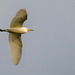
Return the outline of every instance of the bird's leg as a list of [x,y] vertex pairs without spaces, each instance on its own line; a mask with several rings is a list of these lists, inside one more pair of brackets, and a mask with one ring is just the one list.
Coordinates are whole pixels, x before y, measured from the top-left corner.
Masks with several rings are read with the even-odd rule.
[[5,30],[0,29],[1,32],[7,31]]

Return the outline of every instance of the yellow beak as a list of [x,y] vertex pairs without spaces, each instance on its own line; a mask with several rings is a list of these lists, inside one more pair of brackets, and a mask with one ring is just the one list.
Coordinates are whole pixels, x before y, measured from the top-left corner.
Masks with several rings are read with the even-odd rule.
[[29,29],[27,30],[29,31],[33,31],[35,30]]

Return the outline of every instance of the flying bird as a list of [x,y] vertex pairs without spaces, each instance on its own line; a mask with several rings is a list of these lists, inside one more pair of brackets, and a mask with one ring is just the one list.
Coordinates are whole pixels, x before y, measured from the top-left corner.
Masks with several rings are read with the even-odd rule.
[[22,9],[21,9],[17,12],[15,16],[12,20],[10,24],[10,28],[8,29],[0,29],[0,31],[4,32],[8,32],[9,34],[9,42],[10,50],[10,54],[13,64],[16,65],[18,64],[21,58],[22,54],[22,48],[23,46],[21,38],[21,34],[27,33],[29,31],[34,31],[31,29],[27,29],[29,28],[23,27],[23,24],[26,19],[27,21],[27,13],[25,8],[24,8]]

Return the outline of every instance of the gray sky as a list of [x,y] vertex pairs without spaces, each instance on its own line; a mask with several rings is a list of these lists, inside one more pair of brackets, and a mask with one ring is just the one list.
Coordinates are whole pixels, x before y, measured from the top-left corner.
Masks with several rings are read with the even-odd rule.
[[23,46],[23,50],[22,57],[20,62],[18,66],[13,65],[10,56],[10,51],[8,41],[8,33],[0,33],[0,75],[75,75],[75,1],[73,0],[0,0],[0,28],[9,28],[10,24],[10,23],[12,19],[15,15],[18,10],[22,8],[26,8],[27,10],[28,15],[28,19],[24,24],[24,26],[35,30],[34,32],[28,32],[27,34],[23,34],[22,36]]

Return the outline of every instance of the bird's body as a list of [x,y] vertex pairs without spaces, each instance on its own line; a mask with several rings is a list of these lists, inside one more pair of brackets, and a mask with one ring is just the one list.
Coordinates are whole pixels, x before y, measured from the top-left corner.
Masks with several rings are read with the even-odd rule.
[[9,29],[3,29],[5,30],[0,29],[0,31],[9,32],[9,43],[10,49],[10,53],[12,60],[13,64],[17,65],[19,62],[21,58],[22,53],[22,49],[23,45],[21,39],[21,34],[27,33],[28,31],[32,31],[34,30],[23,27],[23,24],[24,22],[27,18],[27,13],[25,8],[21,9],[16,13],[16,15],[11,22],[10,27]]
[[27,29],[29,28],[21,27],[13,27],[9,29],[6,29],[6,32],[18,33],[22,34],[27,33]]

